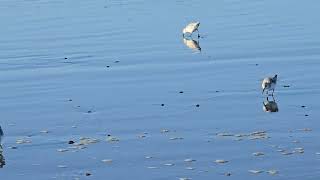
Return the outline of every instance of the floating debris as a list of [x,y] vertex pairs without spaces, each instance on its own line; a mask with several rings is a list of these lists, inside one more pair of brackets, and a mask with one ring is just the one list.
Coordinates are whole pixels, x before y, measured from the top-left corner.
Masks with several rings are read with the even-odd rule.
[[12,149],[17,149],[19,147],[14,146],[10,146],[7,148]]
[[67,142],[69,143],[67,144],[74,144],[75,142],[71,140]]
[[116,137],[112,136],[108,136],[107,139],[108,142],[116,142],[121,141]]
[[25,139],[17,139],[16,142],[18,144],[22,144],[31,143],[31,140]]
[[277,152],[284,152],[286,151],[282,149],[278,149]]
[[198,104],[196,104],[196,107],[200,107],[200,105]]
[[229,162],[226,160],[219,159],[214,161],[216,162],[214,163],[223,164]]
[[166,163],[163,165],[168,166],[174,166],[174,164],[172,163]]
[[59,165],[56,167],[61,168],[67,168],[67,166],[65,165]]
[[58,152],[64,152],[68,151],[68,149],[57,149]]
[[146,168],[150,169],[157,169],[159,167],[150,166]]
[[266,172],[271,175],[275,175],[279,173],[277,170],[270,170],[266,171]]
[[313,130],[310,128],[305,128],[301,129],[297,129],[300,131],[305,131],[308,132]]
[[172,137],[168,139],[173,140],[181,140],[185,138],[180,137]]
[[226,176],[230,176],[233,175],[229,172],[223,174]]
[[114,161],[111,159],[103,159],[102,162],[107,163],[112,163]]
[[291,86],[289,85],[283,85],[283,87],[288,88]]
[[171,131],[167,129],[163,129],[162,128],[161,133],[167,133]]
[[164,104],[161,104],[161,106],[164,106]]
[[256,131],[254,132],[253,132],[249,135],[256,136],[264,136],[266,133],[266,131]]
[[235,136],[233,134],[229,133],[218,133],[215,135],[220,136]]
[[76,145],[87,145],[99,142],[99,140],[97,139],[86,137],[81,137],[80,140]]
[[197,161],[195,159],[187,158],[189,159],[185,159],[184,162],[188,162],[188,163]]
[[292,152],[298,153],[302,153],[300,154],[304,153],[304,148],[298,147],[300,148],[294,148],[294,151]]
[[238,137],[244,137],[249,135],[243,134],[236,134],[233,136]]
[[141,139],[146,137],[146,135],[142,134],[144,135],[138,135],[138,138],[142,138]]
[[89,172],[86,172],[85,175],[86,176],[90,176],[93,175]]
[[264,172],[261,170],[249,170],[249,172],[254,174],[258,174]]
[[192,178],[188,178],[184,177],[183,178],[179,178],[179,180],[192,180]]
[[191,167],[187,167],[184,169],[190,170],[194,170],[196,168]]
[[251,155],[258,156],[263,156],[265,154],[262,152],[256,152]]

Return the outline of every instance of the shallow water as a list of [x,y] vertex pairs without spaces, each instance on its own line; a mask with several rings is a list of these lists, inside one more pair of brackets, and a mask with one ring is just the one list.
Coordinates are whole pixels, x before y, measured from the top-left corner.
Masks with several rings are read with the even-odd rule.
[[[278,1],[226,0],[222,1],[166,0],[162,1],[128,0],[69,1],[3,0],[0,7],[1,33],[0,53],[1,125],[5,135],[2,142],[5,165],[0,171],[0,178],[8,180],[21,179],[106,179],[178,179],[184,177],[195,179],[229,178],[234,179],[319,179],[320,151],[318,139],[320,133],[319,115],[320,79],[319,70],[320,46],[318,9],[320,2],[313,0],[307,2],[286,0]],[[261,95],[260,82],[265,76],[278,74],[278,82],[274,98],[280,111],[273,113],[264,112],[263,103],[267,99]],[[182,39],[181,29],[191,20],[199,20],[201,37],[196,45]],[[100,142],[87,145],[76,152],[69,148],[68,140],[79,142],[80,137],[98,138]],[[269,138],[253,140],[246,136],[240,141],[236,136],[218,137],[217,133],[243,134],[247,135],[255,131],[265,131]],[[280,171],[276,175],[248,173],[249,170],[273,170]],[[294,153],[290,155],[283,155],[276,150],[282,149],[292,153],[296,148],[304,148],[304,153]],[[119,138],[120,142],[106,142],[108,134]],[[214,163],[218,158],[230,161],[224,164]],[[264,152],[264,156],[254,157],[253,152]],[[195,159],[195,162],[183,162],[187,158]],[[112,163],[104,163],[102,159],[112,159]],[[201,46],[201,52],[197,49],[191,49],[187,46],[194,47]],[[57,149],[69,149],[65,152],[58,152]],[[84,175],[88,172],[92,173],[88,178]],[[166,167],[167,162],[175,165]],[[170,130],[163,134],[162,129]],[[193,167],[194,171],[185,168]],[[230,171],[231,176],[225,176]]]

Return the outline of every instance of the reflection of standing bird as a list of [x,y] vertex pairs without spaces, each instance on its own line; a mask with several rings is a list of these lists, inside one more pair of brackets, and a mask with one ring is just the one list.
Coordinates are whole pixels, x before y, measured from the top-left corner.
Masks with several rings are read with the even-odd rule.
[[189,39],[183,38],[183,41],[185,45],[189,48],[193,50],[196,50],[201,51],[201,48],[199,44],[199,39],[198,41],[192,40],[194,39]]
[[265,102],[263,102],[263,110],[266,112],[277,112],[279,111],[278,106],[275,100],[273,98],[273,101],[269,101],[268,97],[267,96],[267,101]]
[[200,22],[191,22],[193,23],[189,23],[183,30],[183,38],[187,32],[190,36],[191,36],[193,32],[197,31],[198,33],[198,38],[200,37],[199,33],[198,28],[200,24]]
[[3,168],[4,164],[5,166],[5,161],[4,157],[2,153],[3,153],[3,149],[1,143],[1,141],[3,136],[3,132],[1,128],[1,125],[0,127],[0,168]]
[[264,78],[264,80],[262,82],[262,90],[263,88],[262,95],[266,89],[267,91],[267,95],[269,91],[272,90],[272,96],[274,92],[274,91],[277,81],[277,76],[276,74],[273,78],[271,77]]

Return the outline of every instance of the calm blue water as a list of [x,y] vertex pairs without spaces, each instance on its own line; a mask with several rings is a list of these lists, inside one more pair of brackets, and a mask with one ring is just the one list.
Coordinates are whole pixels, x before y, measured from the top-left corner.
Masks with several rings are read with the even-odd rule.
[[[178,179],[184,177],[195,179],[319,179],[320,171],[320,144],[318,140],[320,133],[319,113],[320,83],[320,63],[319,10],[320,2],[315,0],[308,1],[226,0],[222,1],[168,0],[159,1],[135,0],[115,0],[79,1],[2,0],[0,8],[1,35],[0,48],[0,102],[1,116],[0,123],[5,135],[2,142],[5,165],[0,170],[0,179],[12,180],[21,179],[126,179],[157,180]],[[278,113],[267,113],[263,111],[263,102],[267,99],[261,95],[260,83],[263,78],[277,74],[279,79],[274,97],[279,109]],[[182,40],[182,29],[188,22],[201,21],[200,29],[201,39],[193,38],[201,48],[201,52],[188,48],[196,45]],[[91,144],[76,152],[58,152],[57,149],[69,149],[68,140],[78,141],[81,136],[99,139],[99,143]],[[270,139],[250,140],[245,136],[242,141],[235,141],[236,137],[217,137],[216,133],[248,134],[260,130],[266,131]],[[280,172],[274,176],[264,173],[253,175],[247,171],[253,169],[268,171],[274,169]],[[295,153],[291,155],[283,155],[276,150],[283,149],[291,152],[296,148],[304,148],[304,153]],[[106,140],[108,134],[118,137],[120,141],[112,144]],[[217,158],[230,161],[225,164],[213,163]],[[16,140],[29,139],[31,143],[16,144]],[[251,154],[260,151],[266,154],[261,157],[255,157]],[[183,161],[188,158],[196,159],[191,164]],[[112,163],[102,163],[102,159],[113,159]],[[223,175],[227,172],[231,172],[230,178]],[[164,129],[169,129],[169,133],[160,133]],[[184,138],[179,140],[169,140],[176,137]],[[85,172],[90,172],[92,176],[86,177]],[[309,127],[312,131],[300,130]],[[146,137],[138,138],[144,132]],[[165,166],[170,162],[175,166]],[[67,168],[58,168],[62,164]],[[193,167],[194,171],[185,168]],[[146,156],[154,157],[147,160]]]

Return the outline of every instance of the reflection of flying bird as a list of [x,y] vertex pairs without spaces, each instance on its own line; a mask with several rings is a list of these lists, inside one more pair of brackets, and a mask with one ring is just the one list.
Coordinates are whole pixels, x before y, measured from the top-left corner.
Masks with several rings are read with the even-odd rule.
[[188,24],[183,30],[183,36],[184,38],[185,34],[189,34],[189,36],[191,36],[193,32],[197,31],[198,33],[198,38],[200,37],[199,33],[198,28],[200,24],[200,22],[192,22]]
[[262,84],[262,86],[261,84],[263,90],[262,91],[262,95],[266,89],[267,91],[267,95],[268,93],[268,92],[272,90],[272,96],[274,92],[274,91],[277,81],[277,75],[273,76],[275,77],[267,77],[263,79]]
[[277,112],[279,111],[278,106],[274,98],[273,97],[273,101],[269,101],[268,97],[267,96],[267,101],[265,102],[264,100],[263,105],[263,110],[266,112]]
[[201,51],[201,48],[199,44],[199,39],[197,42],[196,40],[183,38],[183,41],[185,45],[189,48],[193,50],[197,50]]

